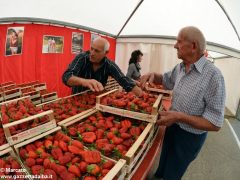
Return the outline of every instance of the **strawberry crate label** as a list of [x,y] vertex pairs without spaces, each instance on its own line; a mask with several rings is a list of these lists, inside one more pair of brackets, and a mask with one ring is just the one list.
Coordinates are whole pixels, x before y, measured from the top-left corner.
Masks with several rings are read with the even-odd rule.
[[29,139],[35,136],[47,131],[56,127],[56,123],[51,121],[51,122],[46,123],[42,125],[36,127],[20,133],[10,137],[8,137],[8,141],[10,145],[14,145],[15,144],[23,141],[27,139]]

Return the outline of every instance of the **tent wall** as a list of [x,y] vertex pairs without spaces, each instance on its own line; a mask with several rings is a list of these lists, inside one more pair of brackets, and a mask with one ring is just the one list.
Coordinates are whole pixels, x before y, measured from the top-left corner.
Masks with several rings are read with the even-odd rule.
[[[20,83],[37,80],[47,83],[47,88],[51,91],[57,91],[60,96],[65,96],[70,94],[70,88],[66,87],[62,82],[61,78],[62,74],[72,60],[76,55],[71,53],[72,41],[72,32],[78,32],[83,33],[83,50],[89,50],[90,46],[91,32],[81,31],[76,29],[72,29],[64,27],[60,27],[48,25],[26,24],[8,24],[6,25],[0,25],[0,83],[9,81],[13,81],[17,83]],[[5,48],[7,31],[8,27],[24,27],[23,43],[22,54],[10,56],[5,56]],[[63,47],[63,53],[42,53],[43,37],[44,35],[59,36],[63,36],[64,40]],[[104,37],[109,40],[110,44],[110,51],[108,55],[109,59],[115,59],[116,40],[109,37]]]
[[[173,46],[175,41],[171,40],[164,39],[138,38],[117,38],[116,53],[116,62],[125,74],[126,74],[128,66],[128,62],[132,51],[139,49],[143,52],[143,59],[141,63],[141,74],[145,74],[149,72],[154,72],[163,73],[170,70],[177,64],[181,62],[177,57],[177,53]],[[217,59],[214,63],[221,71],[225,79],[227,96],[226,102],[226,106],[229,111],[230,115],[235,115],[236,113],[238,103],[240,96],[239,86],[236,86],[236,82],[240,82],[240,73],[239,71],[240,67],[240,63],[239,59],[235,58],[230,58],[226,59]],[[214,48],[211,44],[211,49],[215,49]]]
[[240,83],[240,71],[239,73],[240,65],[240,59],[234,58],[222,58],[224,59],[219,59],[215,60],[214,64],[221,70],[225,79],[226,91],[227,91],[226,106],[228,110],[228,114],[226,115],[236,115],[237,108],[240,98],[239,81]]

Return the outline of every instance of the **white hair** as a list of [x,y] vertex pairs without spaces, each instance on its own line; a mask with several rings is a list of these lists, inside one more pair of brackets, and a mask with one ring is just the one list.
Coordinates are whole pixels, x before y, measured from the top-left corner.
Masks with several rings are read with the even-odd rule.
[[195,41],[197,43],[200,53],[204,53],[204,52],[206,48],[206,42],[205,38],[203,34],[197,27],[192,26],[188,26],[183,28],[179,31],[183,33],[184,33],[184,37],[189,40],[191,41]]

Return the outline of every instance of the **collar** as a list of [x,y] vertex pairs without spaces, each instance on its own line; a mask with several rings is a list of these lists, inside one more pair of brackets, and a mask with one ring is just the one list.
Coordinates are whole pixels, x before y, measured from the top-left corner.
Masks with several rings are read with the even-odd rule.
[[[207,60],[206,59],[203,55],[200,59],[193,64],[191,65],[191,69],[195,67],[196,70],[200,73],[202,73],[203,68]],[[180,68],[183,69],[185,69],[185,64],[184,66],[183,62],[180,63]]]

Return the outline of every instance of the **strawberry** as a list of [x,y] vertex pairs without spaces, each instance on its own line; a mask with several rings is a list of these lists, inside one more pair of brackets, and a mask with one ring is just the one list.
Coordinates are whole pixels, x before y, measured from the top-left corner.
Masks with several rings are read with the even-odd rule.
[[62,150],[66,152],[67,151],[68,151],[67,143],[61,140],[59,142],[59,146]]
[[98,176],[99,175],[101,170],[99,166],[96,164],[91,164],[87,166],[87,172],[90,174],[95,175],[93,176]]
[[27,144],[29,145],[25,145],[27,146],[25,147],[28,152],[31,151],[36,151],[37,148],[36,148],[34,144]]
[[94,132],[85,132],[81,134],[83,142],[88,143],[92,143],[96,140],[96,136]]
[[89,151],[88,150],[80,152],[81,155],[85,162],[86,161],[88,163],[100,163],[101,161],[101,156],[99,151]]
[[101,171],[101,175],[104,176],[111,170],[107,169],[102,169]]
[[72,164],[75,164],[80,162],[82,160],[78,157],[74,157],[71,161]]
[[51,152],[51,153],[54,158],[54,159],[58,159],[59,157],[63,156],[63,152],[62,151],[59,147],[56,147],[52,149]]
[[127,129],[131,127],[132,126],[131,121],[130,121],[126,119],[127,120],[122,120],[120,123],[121,127],[123,128],[127,128]]
[[77,135],[77,129],[75,127],[71,127],[68,129],[68,134],[69,132],[70,136],[72,136],[76,137]]
[[82,173],[86,173],[87,171],[88,162],[87,164],[85,161],[81,161],[78,165],[79,168]]
[[122,133],[120,134],[121,138],[126,139],[131,138],[131,135],[128,133]]
[[141,133],[141,129],[138,127],[132,127],[130,130],[130,134],[133,136],[137,136],[138,137]]
[[51,160],[47,158],[45,160],[44,158],[43,165],[45,169],[52,167],[51,166]]
[[33,175],[38,175],[42,174],[44,170],[43,166],[39,165],[35,165],[31,167],[31,171]]
[[37,153],[33,151],[29,151],[27,154],[28,159],[29,158],[33,158],[34,159],[38,158],[38,154]]
[[117,145],[122,143],[123,141],[123,139],[115,136],[112,140],[113,144],[116,144]]
[[49,169],[45,169],[43,174],[44,176],[45,177],[50,177],[46,179],[46,178],[39,179],[42,180],[57,180],[58,179],[57,175],[53,170]]
[[107,134],[107,138],[110,140],[114,138],[115,136],[116,135],[112,132],[108,132]]
[[64,179],[68,180],[72,180],[76,179],[76,176],[73,174],[67,171],[62,172],[61,174],[59,174],[62,180],[63,179],[66,180]]
[[6,164],[4,160],[2,159],[0,159],[0,168],[5,168],[5,164]]
[[36,163],[35,159],[31,158],[27,158],[25,161],[26,166],[31,167],[35,165]]
[[71,145],[78,147],[79,149],[83,149],[83,144],[80,142],[76,140],[72,140],[71,143]]
[[70,165],[68,169],[68,171],[72,173],[78,177],[82,176],[81,175],[79,168],[75,165]]
[[19,152],[19,154],[22,159],[26,159],[27,157],[27,150],[23,148],[21,148]]
[[102,139],[104,136],[104,130],[102,129],[97,129],[95,133],[96,133],[97,139]]
[[84,180],[96,180],[98,179],[94,176],[86,176],[85,175]]
[[34,142],[34,145],[38,148],[43,146],[43,142],[38,140]]
[[70,162],[71,161],[71,157],[69,156],[64,155],[64,156],[59,157],[58,161],[59,159],[59,164],[64,165]]
[[114,162],[109,160],[105,160],[102,165],[102,169],[108,169],[109,170],[114,166]]
[[69,152],[73,153],[74,154],[80,154],[78,153],[82,150],[80,149],[79,148],[75,146],[69,145],[68,148]]
[[37,158],[36,160],[36,164],[41,165],[43,165],[43,159],[41,158]]
[[44,142],[44,145],[46,149],[48,149],[52,148],[52,144],[53,145],[51,140],[46,139]]

